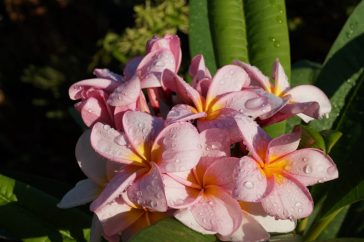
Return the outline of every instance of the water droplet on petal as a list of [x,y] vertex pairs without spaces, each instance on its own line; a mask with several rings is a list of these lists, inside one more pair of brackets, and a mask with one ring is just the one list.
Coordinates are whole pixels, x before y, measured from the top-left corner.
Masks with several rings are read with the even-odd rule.
[[211,201],[208,202],[209,205],[213,205],[213,202]]
[[109,130],[111,128],[109,124],[108,126],[107,124],[103,126],[104,131],[105,130]]
[[248,109],[259,109],[265,102],[265,100],[263,98],[259,97],[258,98],[254,98],[249,100],[245,103],[245,107]]
[[176,159],[175,162],[178,163],[181,161],[178,159]]
[[298,212],[301,213],[304,211],[300,208],[299,210],[298,208]]
[[299,202],[296,202],[295,205],[297,207],[301,207],[303,205]]
[[123,146],[127,145],[127,143],[125,139],[122,135],[120,135],[115,138],[115,142],[119,145]]
[[243,182],[245,183],[243,184],[245,188],[250,189],[251,189],[255,186],[254,185],[252,182],[248,181],[245,181],[247,182]]
[[306,165],[304,168],[304,173],[309,174],[312,172],[312,167],[310,165]]

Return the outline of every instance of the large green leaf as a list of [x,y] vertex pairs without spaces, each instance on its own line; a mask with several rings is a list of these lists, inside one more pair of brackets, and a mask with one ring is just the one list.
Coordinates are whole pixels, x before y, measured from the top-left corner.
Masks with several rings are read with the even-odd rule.
[[364,239],[360,238],[338,238],[336,239],[321,240],[317,240],[314,242],[364,242]]
[[216,241],[215,236],[211,235],[204,235],[200,233],[194,231],[174,219],[169,218],[160,221],[157,223],[143,230],[138,234],[132,238],[130,242],[168,242],[172,241],[177,242],[211,242]]
[[28,185],[2,175],[0,175],[0,227],[13,237],[25,241],[87,241],[91,219],[89,215],[84,213],[77,209],[62,210],[55,207],[59,200],[39,190]]
[[211,73],[215,73],[216,69],[215,55],[214,53],[211,34],[210,29],[208,15],[208,0],[191,0],[189,4],[190,11],[189,14],[189,40],[190,52],[192,57],[198,54],[203,54],[207,66],[211,72]]
[[364,55],[364,1],[361,1],[347,20],[339,35],[335,41],[327,56],[323,67],[319,75],[316,85],[322,89],[331,99],[333,109],[329,117],[318,121],[311,122],[313,127],[319,130],[329,129],[333,126],[335,121],[345,104],[345,101],[349,93],[356,83],[363,71]]

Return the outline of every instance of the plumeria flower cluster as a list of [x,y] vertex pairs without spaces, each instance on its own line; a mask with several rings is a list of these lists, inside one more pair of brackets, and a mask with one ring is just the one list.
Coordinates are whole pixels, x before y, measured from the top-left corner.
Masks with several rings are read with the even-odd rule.
[[306,85],[291,88],[283,69],[278,60],[273,64],[272,82],[254,66],[238,61],[220,68],[213,77],[206,66],[202,54],[193,58],[189,70],[192,81],[189,85],[178,73],[181,61],[180,41],[177,36],[167,35],[162,38],[153,37],[147,44],[146,55],[134,58],[126,66],[122,75],[116,74],[106,69],[95,69],[95,78],[77,82],[69,88],[70,98],[78,101],[75,105],[88,129],[81,136],[76,146],[76,156],[79,166],[88,178],[81,181],[63,197],[58,207],[67,208],[91,202],[90,209],[95,215],[92,230],[92,239],[96,241],[98,230],[108,241],[127,241],[142,229],[166,217],[173,217],[192,229],[204,234],[215,234],[222,241],[267,241],[271,232],[290,232],[295,228],[297,219],[307,217],[313,211],[313,201],[307,186],[338,178],[338,171],[332,159],[320,150],[311,148],[298,149],[300,140],[300,130],[296,129],[291,133],[273,139],[261,128],[297,115],[306,122],[330,113],[331,105],[324,93],[314,86]]

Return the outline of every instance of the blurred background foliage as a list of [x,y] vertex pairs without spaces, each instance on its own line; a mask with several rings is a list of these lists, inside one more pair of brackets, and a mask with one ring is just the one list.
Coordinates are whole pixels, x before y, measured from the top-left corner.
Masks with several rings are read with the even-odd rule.
[[[0,173],[21,177],[25,173],[50,178],[71,184],[83,178],[74,157],[74,149],[76,142],[82,131],[80,127],[72,118],[72,102],[68,97],[68,88],[72,83],[92,76],[92,69],[96,67],[105,67],[120,73],[128,59],[144,53],[146,41],[154,35],[177,34],[181,37],[184,60],[184,72],[189,58],[187,35],[188,31],[188,0],[52,0],[1,0],[0,6]],[[291,58],[293,63],[303,59],[322,63],[329,49],[347,18],[360,0],[287,0],[288,25],[290,30]],[[340,233],[346,236],[364,236],[363,225],[350,232],[349,225],[343,227]],[[360,218],[354,217],[355,213],[364,209],[361,203],[351,208],[348,214],[353,217],[351,225]]]

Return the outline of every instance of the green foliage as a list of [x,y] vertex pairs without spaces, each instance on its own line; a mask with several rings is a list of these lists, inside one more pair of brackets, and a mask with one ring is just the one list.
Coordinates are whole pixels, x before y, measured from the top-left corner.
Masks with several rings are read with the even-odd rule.
[[90,69],[92,69],[98,65],[106,65],[110,63],[112,57],[121,63],[124,64],[133,57],[144,54],[145,50],[145,44],[152,36],[157,35],[162,36],[165,34],[176,34],[177,30],[187,34],[188,26],[188,7],[185,0],[160,0],[153,4],[151,0],[146,0],[145,4],[134,6],[135,18],[135,26],[131,28],[126,28],[123,34],[121,35],[111,32],[106,35],[104,39],[100,40],[99,44],[101,48],[95,56],[93,61],[90,65]]
[[194,242],[212,242],[216,241],[215,235],[204,235],[200,233],[194,231],[187,227],[181,223],[174,219],[168,218],[169,219],[164,219],[153,225],[145,229],[132,238],[130,242],[139,242],[143,241],[154,242],[168,242],[172,240],[175,242],[187,242],[185,241]]
[[89,229],[91,222],[89,215],[84,213],[77,209],[62,210],[57,208],[58,199],[55,198],[39,190],[28,185],[5,176],[0,175],[0,227],[4,229],[7,235],[17,239],[21,239],[24,241],[88,241]]

